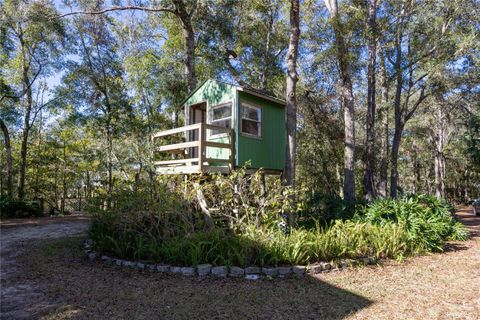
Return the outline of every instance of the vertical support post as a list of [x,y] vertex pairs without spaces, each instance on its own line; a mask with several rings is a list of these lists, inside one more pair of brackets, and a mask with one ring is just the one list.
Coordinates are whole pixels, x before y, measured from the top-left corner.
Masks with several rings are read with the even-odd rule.
[[230,148],[229,149],[229,169],[231,172],[234,168],[234,137],[232,129],[231,128],[228,132]]
[[265,173],[262,169],[258,174],[259,174],[260,184],[260,210],[257,211],[255,225],[256,223],[256,228],[259,229],[261,225],[261,216],[264,215],[265,211],[266,193],[266,186]]
[[203,173],[203,168],[206,150],[205,149],[205,145],[204,143],[206,139],[206,132],[205,128],[204,123],[200,123],[199,129],[199,145],[198,149],[199,169],[200,173]]

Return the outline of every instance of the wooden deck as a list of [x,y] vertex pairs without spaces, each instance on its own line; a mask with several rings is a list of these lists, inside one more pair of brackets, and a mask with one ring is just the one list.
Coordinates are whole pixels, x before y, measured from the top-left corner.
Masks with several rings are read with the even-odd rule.
[[[157,173],[164,174],[189,174],[214,172],[227,173],[231,171],[233,167],[233,153],[232,130],[229,128],[215,126],[203,123],[200,123],[155,133],[152,138],[156,146],[155,151],[162,153],[167,152],[173,155],[176,159],[157,161],[155,163]],[[224,149],[228,149],[228,159],[207,157],[206,147]],[[228,139],[228,143],[209,141],[207,137],[207,130],[215,130],[216,132],[225,133]],[[183,142],[171,144],[162,144],[167,136],[183,134]],[[195,140],[187,139],[194,130],[198,139]],[[192,153],[199,156],[192,157]]]

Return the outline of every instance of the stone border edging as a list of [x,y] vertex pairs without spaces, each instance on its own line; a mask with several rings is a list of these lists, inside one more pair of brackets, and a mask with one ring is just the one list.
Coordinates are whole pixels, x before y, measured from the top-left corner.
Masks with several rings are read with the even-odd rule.
[[262,277],[272,278],[276,277],[281,278],[285,278],[289,276],[302,276],[306,274],[316,274],[344,270],[356,266],[374,265],[380,262],[374,257],[368,257],[355,260],[353,259],[343,259],[338,262],[321,262],[305,266],[299,265],[275,267],[261,267],[253,266],[242,268],[235,266],[228,267],[226,266],[213,266],[210,264],[201,264],[195,267],[174,266],[167,264],[150,264],[140,261],[132,261],[113,258],[103,255],[99,257],[92,247],[93,243],[91,239],[84,240],[84,250],[90,261],[99,260],[106,264],[140,270],[147,270],[160,273],[178,274],[191,277],[196,276],[200,277],[211,276],[219,278],[224,278],[228,277],[237,278],[244,278],[250,280],[256,280]]

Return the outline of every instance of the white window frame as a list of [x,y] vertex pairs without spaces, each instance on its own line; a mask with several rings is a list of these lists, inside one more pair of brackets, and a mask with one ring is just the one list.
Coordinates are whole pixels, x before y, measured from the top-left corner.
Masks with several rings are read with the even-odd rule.
[[[212,125],[216,125],[215,124],[211,122],[215,121],[230,120],[230,127],[229,127],[231,130],[233,123],[233,113],[234,113],[232,101],[229,101],[221,103],[211,106],[207,106],[208,111],[207,114],[207,123]],[[213,120],[213,109],[225,106],[227,105],[230,106],[231,112],[230,116],[218,119]],[[212,130],[207,130],[208,134],[206,135],[210,138],[216,138],[226,136],[229,134],[225,133],[211,134]]]
[[[240,124],[240,134],[244,136],[252,138],[261,139],[263,138],[263,108],[260,106],[245,102],[241,102],[240,105],[240,114],[239,118]],[[259,135],[257,135],[246,132],[243,131],[243,119],[256,122],[259,124]],[[258,120],[248,118],[244,118],[243,113],[243,107],[245,106],[260,111],[260,119]]]

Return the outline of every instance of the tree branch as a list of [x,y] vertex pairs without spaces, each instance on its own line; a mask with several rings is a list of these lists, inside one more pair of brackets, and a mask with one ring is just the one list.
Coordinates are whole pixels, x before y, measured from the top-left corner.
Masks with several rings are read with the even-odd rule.
[[407,122],[413,115],[419,106],[430,94],[425,94],[425,87],[422,87],[420,94],[420,96],[412,108],[406,115],[404,123],[405,122]]
[[175,10],[165,7],[147,7],[132,5],[128,6],[114,6],[100,10],[96,11],[75,11],[60,15],[55,16],[54,18],[61,18],[74,15],[100,15],[111,12],[120,11],[133,10],[149,12],[167,12],[177,14]]

